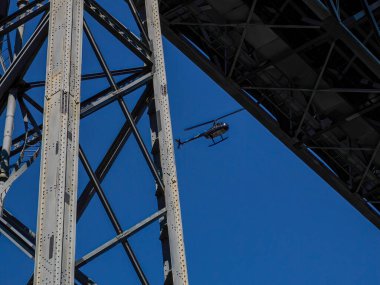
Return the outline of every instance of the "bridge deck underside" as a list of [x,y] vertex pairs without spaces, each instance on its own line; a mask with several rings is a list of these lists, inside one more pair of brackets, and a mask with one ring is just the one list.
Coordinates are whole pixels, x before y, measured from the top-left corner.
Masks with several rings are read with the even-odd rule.
[[335,6],[333,1],[306,0],[298,1],[268,0],[249,1],[235,0],[204,0],[194,1],[162,0],[161,12],[164,35],[180,49],[297,155],[302,159],[376,226],[380,228],[380,151],[380,122],[379,111],[380,103],[379,88],[380,66],[379,62],[380,52],[378,22],[380,18],[380,1],[341,1],[340,7]]

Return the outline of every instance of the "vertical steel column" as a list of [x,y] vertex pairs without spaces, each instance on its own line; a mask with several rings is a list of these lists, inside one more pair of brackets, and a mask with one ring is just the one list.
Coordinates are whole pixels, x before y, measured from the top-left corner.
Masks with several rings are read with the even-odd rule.
[[[170,113],[163,49],[158,0],[145,0],[148,33],[151,43],[151,49],[153,53],[154,63],[153,67],[154,71],[153,82],[154,94],[156,139],[152,133],[153,147],[159,154],[156,160],[160,169],[165,188],[163,195],[165,197],[160,202],[160,192],[158,195],[159,207],[164,206],[159,204],[164,202],[167,209],[166,221],[167,241],[163,242],[165,275],[168,276],[168,266],[172,276],[172,284],[177,285],[188,284],[188,279],[184,245],[182,223],[175,161]],[[164,257],[169,253],[170,255],[170,262]],[[164,237],[165,233],[161,232],[161,241]],[[165,284],[170,284],[170,280],[165,280]],[[167,247],[167,242],[169,243],[169,250]]]
[[[8,179],[9,175],[9,163],[10,155],[12,144],[12,140],[14,128],[14,119],[17,105],[18,87],[13,88],[9,91],[6,112],[6,117],[3,138],[2,150],[0,156],[0,189],[3,188],[4,182]],[[21,50],[23,41],[24,29],[24,25],[21,25],[17,28],[16,33],[13,59],[15,59]],[[2,216],[4,203],[6,192],[4,191],[0,196],[0,217]],[[19,9],[24,8],[28,4],[28,0],[18,0],[17,4]]]
[[16,107],[17,95],[17,88],[12,88],[9,93],[8,98],[6,111],[6,115],[2,146],[1,155],[0,179],[0,181],[6,181],[9,176],[9,160],[12,143],[12,139],[14,127],[14,120]]
[[41,162],[39,203],[36,246],[35,270],[34,285],[44,284],[74,285],[75,251],[76,213],[78,166],[79,130],[80,110],[80,92],[82,45],[83,17],[83,0],[50,0],[50,16],[45,101],[43,128],[43,141]]
[[[2,148],[1,157],[0,178],[1,182],[7,180],[9,173],[9,162],[10,152],[12,144],[12,139],[14,127],[14,120],[16,108],[17,104],[16,104],[18,92],[18,88],[12,88],[9,92],[7,104],[6,118],[5,123]],[[21,25],[17,28],[16,33],[13,59],[16,58],[22,47],[23,36],[24,32],[24,25]],[[19,9],[21,9],[28,4],[28,0],[18,0],[17,3]],[[1,196],[0,200],[2,200]]]
[[[173,280],[171,272],[172,268],[171,263],[171,258],[168,233],[167,220],[166,216],[159,218],[160,230],[160,239],[162,248],[162,252],[164,275],[164,280],[165,280],[163,284],[168,285],[173,285]],[[160,160],[160,155],[158,133],[158,128],[154,98],[153,97],[149,105],[148,115],[149,115],[151,133],[152,151],[156,168],[162,173],[161,165]],[[166,208],[165,193],[161,188],[157,185],[156,197],[159,210]]]

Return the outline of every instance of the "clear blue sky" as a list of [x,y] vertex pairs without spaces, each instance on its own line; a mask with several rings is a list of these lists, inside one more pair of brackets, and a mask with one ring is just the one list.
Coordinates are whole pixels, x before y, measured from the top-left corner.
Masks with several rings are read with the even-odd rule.
[[[244,112],[225,120],[231,125],[228,141],[213,148],[208,148],[209,141],[202,139],[186,146],[176,153],[190,284],[197,284],[323,285],[335,284],[354,285],[380,284],[379,260],[380,246],[380,232],[276,139],[252,117]],[[165,51],[174,136],[184,138],[190,137],[197,132],[183,132],[184,127],[216,117],[239,107],[232,99],[174,47],[165,40]],[[117,215],[125,229],[154,212],[156,208],[153,181],[135,141],[132,137],[102,185]],[[81,142],[94,169],[124,121],[118,106],[114,104],[81,122]],[[83,271],[100,284],[138,284],[137,279],[122,248],[118,246],[84,267]],[[114,236],[114,232],[96,196],[78,226],[77,257],[81,256]],[[14,186],[6,202],[7,208],[34,230],[37,210],[38,176],[39,167],[38,162]],[[24,285],[33,269],[33,262],[7,240],[0,236],[0,285]],[[160,285],[162,276],[160,248],[157,225],[153,225],[134,237],[130,241],[151,283]],[[112,68],[136,67],[140,63],[101,29],[94,24],[93,31]],[[116,0],[105,6],[129,26],[128,15],[121,0]],[[86,41],[83,65],[84,73],[100,71]],[[28,75],[29,80],[44,79],[45,60],[41,54]],[[106,81],[83,84],[83,98],[106,86]],[[144,117],[139,126],[146,142],[149,146],[149,121]],[[79,181],[79,192],[89,180],[81,167]],[[29,93],[40,102],[43,97],[43,89]],[[139,91],[125,99],[131,109]],[[0,120],[0,132],[2,133],[4,116]],[[20,127],[20,114],[16,126]]]

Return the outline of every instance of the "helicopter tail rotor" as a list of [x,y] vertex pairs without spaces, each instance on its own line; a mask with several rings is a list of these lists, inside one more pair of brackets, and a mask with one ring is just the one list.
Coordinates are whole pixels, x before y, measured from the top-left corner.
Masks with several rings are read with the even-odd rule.
[[177,144],[177,149],[180,149],[181,147],[181,145],[185,144],[179,139],[175,139],[175,140]]

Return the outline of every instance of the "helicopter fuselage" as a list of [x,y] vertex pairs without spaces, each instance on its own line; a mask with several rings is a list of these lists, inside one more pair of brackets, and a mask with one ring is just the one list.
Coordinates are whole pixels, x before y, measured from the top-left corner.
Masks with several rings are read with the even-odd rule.
[[[235,114],[244,110],[243,108],[237,110],[224,115],[213,120],[201,123],[185,129],[185,131],[188,131],[202,126],[207,125],[212,123],[213,124],[210,128],[205,131],[194,136],[184,141],[183,142],[180,138],[175,140],[177,143],[177,147],[179,148],[183,145],[200,138],[203,137],[209,140],[212,140],[213,143],[208,146],[214,146],[228,139],[228,137],[223,137],[224,134],[229,130],[229,126],[227,123],[221,122],[219,121],[222,119]],[[220,138],[216,141],[215,138]]]
[[229,125],[226,123],[217,123],[214,125],[208,130],[203,133],[203,136],[207,139],[213,139],[221,136],[229,130]]

